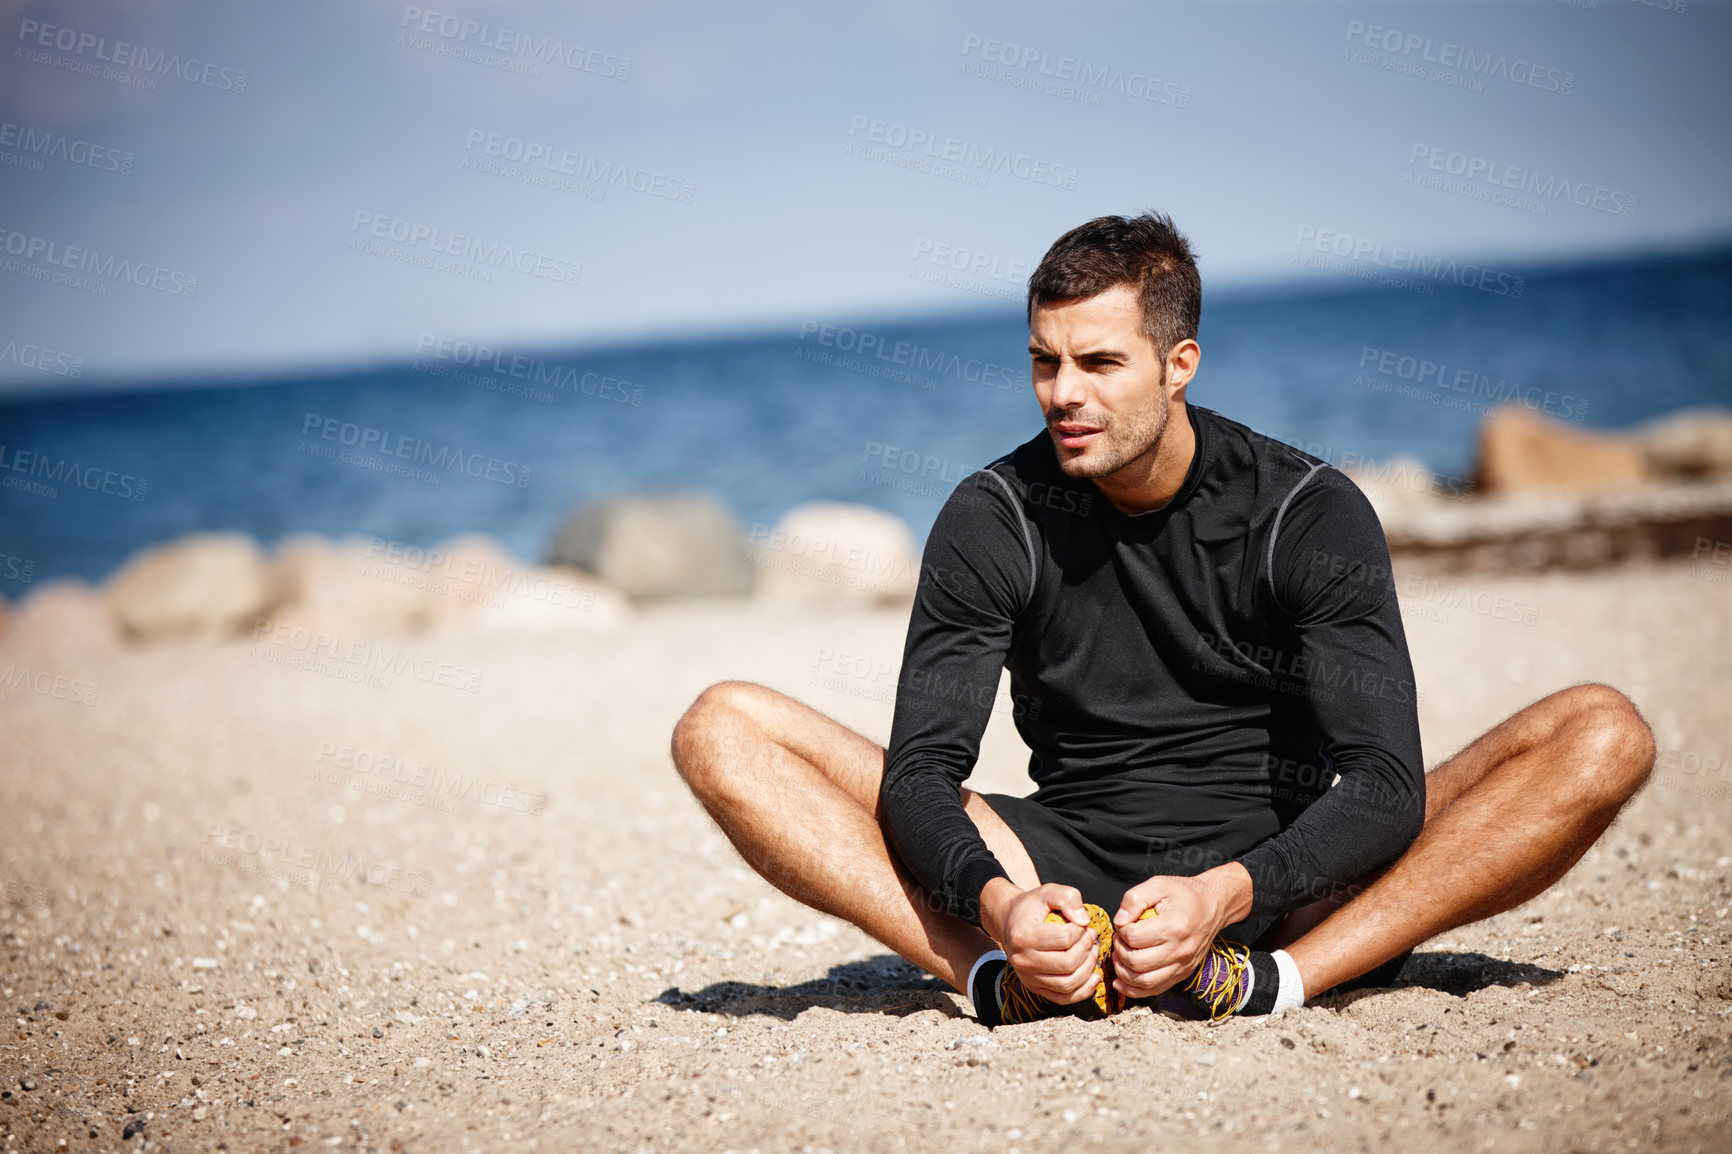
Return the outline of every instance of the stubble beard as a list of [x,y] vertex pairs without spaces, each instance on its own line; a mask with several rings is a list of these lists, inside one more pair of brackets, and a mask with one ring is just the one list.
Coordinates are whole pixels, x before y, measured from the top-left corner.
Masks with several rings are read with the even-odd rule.
[[[1170,404],[1165,387],[1166,368],[1163,363],[1160,381],[1156,391],[1159,401],[1158,408],[1151,412],[1140,412],[1130,419],[1101,421],[1103,449],[1087,457],[1076,457],[1060,460],[1061,469],[1069,476],[1076,478],[1092,478],[1110,475],[1147,454],[1157,453],[1169,420]],[[1068,418],[1064,414],[1049,414],[1049,424]]]

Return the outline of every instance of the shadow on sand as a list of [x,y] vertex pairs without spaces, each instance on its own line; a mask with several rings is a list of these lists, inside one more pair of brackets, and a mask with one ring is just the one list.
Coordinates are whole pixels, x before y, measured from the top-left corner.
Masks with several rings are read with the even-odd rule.
[[762,1014],[790,1021],[806,1009],[822,1007],[845,1013],[887,1013],[903,1016],[925,1010],[937,1010],[951,1017],[967,1017],[950,995],[955,993],[944,981],[927,976],[922,970],[894,954],[884,954],[831,967],[827,976],[784,987],[733,981],[713,983],[698,992],[687,992],[672,986],[652,1000],[683,1010],[740,1016]]
[[[784,987],[735,981],[717,982],[691,993],[672,986],[652,1000],[679,1009],[740,1017],[761,1014],[789,1021],[809,1008],[822,1007],[845,1013],[886,1013],[900,1016],[935,1009],[950,1017],[969,1016],[957,1003],[949,986],[895,955],[884,954],[831,967],[826,976]],[[1524,963],[1505,961],[1477,953],[1434,952],[1414,954],[1389,985],[1326,993],[1311,1002],[1338,1008],[1391,989],[1418,988],[1437,990],[1459,997],[1494,986],[1545,986],[1565,976],[1564,972]]]
[[1494,986],[1514,987],[1525,984],[1538,987],[1548,985],[1566,976],[1566,972],[1531,964],[1497,959],[1480,953],[1440,952],[1414,953],[1392,984],[1394,988],[1416,987],[1441,991],[1458,997]]

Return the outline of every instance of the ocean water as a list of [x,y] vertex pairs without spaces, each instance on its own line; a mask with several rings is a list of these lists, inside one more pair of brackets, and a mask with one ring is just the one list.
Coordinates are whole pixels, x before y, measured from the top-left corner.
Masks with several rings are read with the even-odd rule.
[[[962,476],[1042,430],[1029,382],[1024,320],[1013,305],[1003,313],[959,319],[852,324],[819,317],[773,334],[573,352],[521,350],[484,359],[470,347],[428,347],[415,362],[332,375],[251,380],[0,402],[0,590],[12,598],[53,577],[103,578],[138,548],[197,529],[238,529],[268,544],[292,533],[359,534],[425,547],[462,532],[487,532],[523,558],[541,558],[561,513],[577,500],[639,488],[698,486],[723,496],[749,530],[810,499],[866,503],[902,516],[922,541],[946,495]],[[1579,428],[1618,428],[1692,404],[1732,404],[1732,252],[1682,260],[1604,265],[1529,277],[1520,298],[1438,284],[1433,295],[1382,289],[1206,296],[1200,341],[1204,355],[1189,398],[1339,464],[1409,453],[1450,478],[1471,470],[1474,431],[1483,411],[1500,400],[1523,403]]]

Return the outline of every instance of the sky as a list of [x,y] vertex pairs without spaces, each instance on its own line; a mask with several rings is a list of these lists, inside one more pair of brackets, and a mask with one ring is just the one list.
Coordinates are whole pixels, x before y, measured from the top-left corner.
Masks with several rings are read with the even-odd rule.
[[890,3],[835,4],[323,2],[268,4],[0,0],[0,31],[12,42],[0,66],[0,392],[21,395],[179,382],[221,383],[408,360],[430,342],[467,340],[520,349],[614,346],[662,338],[797,330],[801,324],[1019,309],[1028,272],[1059,233],[1098,214],[1167,211],[1194,242],[1207,292],[1297,284],[1337,289],[1403,275],[1473,277],[1495,288],[1557,263],[1702,249],[1732,240],[1732,7],[1700,0],[1534,0],[1528,3]]

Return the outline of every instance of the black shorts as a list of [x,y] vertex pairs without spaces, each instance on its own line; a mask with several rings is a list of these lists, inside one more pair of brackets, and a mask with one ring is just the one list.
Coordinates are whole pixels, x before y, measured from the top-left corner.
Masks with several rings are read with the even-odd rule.
[[[1085,831],[1058,810],[1029,798],[988,792],[980,795],[1021,840],[1042,883],[1057,882],[1074,886],[1080,891],[1084,902],[1101,906],[1110,916],[1117,912],[1123,892],[1152,876],[1192,876],[1237,857],[1238,853],[1215,852],[1207,844],[1194,844],[1151,855],[1147,840],[1116,831],[1116,827],[1097,825]],[[1280,920],[1280,913],[1250,917],[1221,931],[1226,937],[1249,945]]]
[[[1096,826],[1087,837],[1058,810],[1029,798],[987,792],[980,795],[1016,834],[1026,850],[1042,883],[1058,882],[1078,888],[1084,902],[1100,906],[1111,916],[1116,913],[1124,891],[1152,876],[1193,876],[1221,863],[1223,855],[1196,844],[1152,858],[1143,839],[1118,838]],[[1386,986],[1394,981],[1413,951],[1409,950],[1365,974],[1315,996]],[[1279,922],[1283,914],[1254,916],[1223,929],[1222,936],[1251,946]]]

